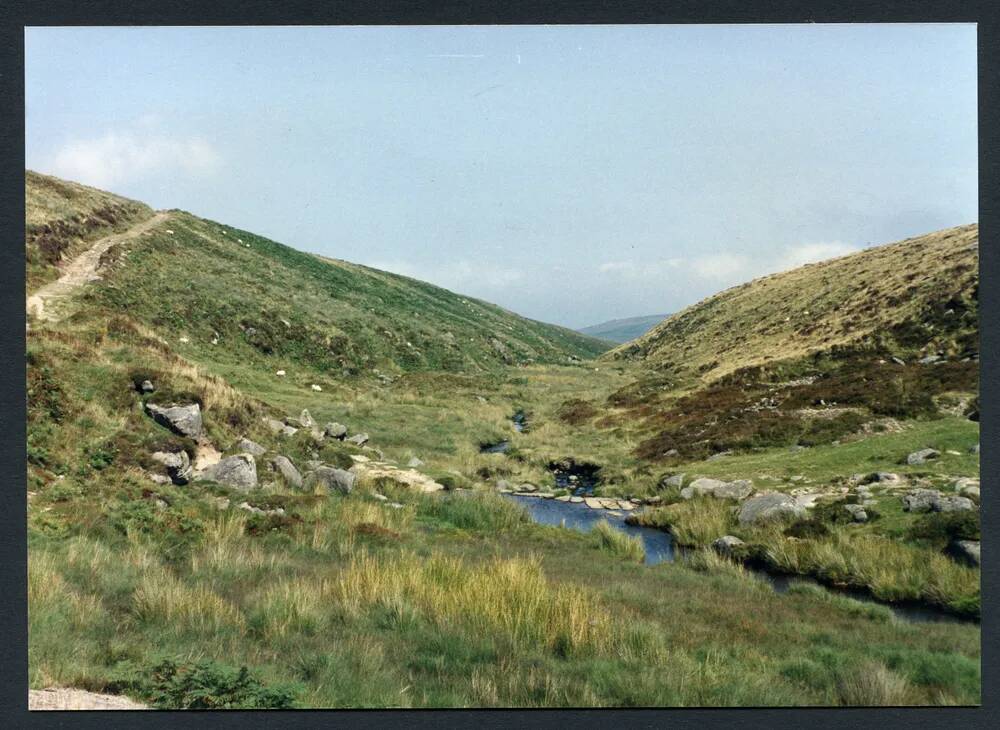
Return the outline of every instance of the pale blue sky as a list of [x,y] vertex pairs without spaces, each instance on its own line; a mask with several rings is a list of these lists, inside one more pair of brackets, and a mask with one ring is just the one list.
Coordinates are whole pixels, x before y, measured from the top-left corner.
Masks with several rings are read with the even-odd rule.
[[28,167],[103,187],[162,208],[175,207],[256,232],[302,249],[412,275],[490,301],[531,317],[576,327],[614,318],[678,310],[724,287],[799,263],[977,220],[977,161],[975,25],[894,25],[236,28],[52,28],[26,30],[26,154]]

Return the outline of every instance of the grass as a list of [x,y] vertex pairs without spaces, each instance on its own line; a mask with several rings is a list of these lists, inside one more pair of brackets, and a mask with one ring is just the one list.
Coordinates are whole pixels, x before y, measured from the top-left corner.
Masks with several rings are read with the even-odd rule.
[[[642,566],[641,544],[607,527],[586,535],[532,524],[521,507],[485,488],[497,479],[552,486],[548,463],[568,457],[600,465],[601,495],[657,495],[666,466],[635,457],[636,448],[656,430],[657,409],[692,391],[669,374],[653,385],[635,362],[567,360],[596,353],[594,342],[416,282],[340,262],[326,262],[224,226],[174,212],[170,235],[148,235],[99,282],[82,293],[76,313],[56,325],[39,324],[28,333],[29,672],[32,688],[57,684],[191,699],[185,677],[206,676],[222,690],[232,684],[280,703],[291,698],[260,689],[293,687],[299,707],[825,705],[900,697],[912,704],[977,703],[980,689],[978,625],[913,626],[886,619],[885,611],[805,590],[776,595],[734,563],[702,551],[687,565]],[[377,500],[363,484],[348,496],[293,493],[262,469],[263,488],[247,498],[218,486],[153,484],[151,452],[195,448],[142,415],[143,398],[199,402],[210,439],[222,451],[243,435],[300,466],[314,457],[345,467],[360,448],[270,435],[260,418],[310,411],[320,423],[335,420],[371,435],[371,444],[402,465],[413,457],[453,491],[427,496],[376,484],[400,509]],[[940,553],[943,525],[912,530],[914,518],[880,494],[879,520],[862,527],[834,526],[825,537],[794,543],[780,533],[739,531],[727,502],[694,499],[651,511],[642,518],[670,528],[683,544],[704,545],[722,534],[737,534],[790,569],[869,588],[888,598],[915,596],[971,615],[978,607],[978,570],[952,564]],[[942,486],[953,476],[978,474],[978,459],[966,452],[978,439],[978,423],[950,417],[902,421],[899,429],[794,451],[768,444],[715,461],[676,459],[669,471],[754,480],[757,487],[825,486],[857,471],[892,470]],[[927,445],[960,451],[918,468],[899,465],[905,454]],[[650,411],[634,419],[636,405],[613,398],[635,384]],[[257,507],[285,509],[283,518],[251,516],[233,506],[245,499]],[[480,454],[480,441],[510,439],[509,454]],[[516,433],[510,419],[519,409],[529,412],[530,430]],[[889,672],[863,687],[851,684],[874,666]],[[148,377],[158,390],[143,397],[135,385]]]
[[642,540],[637,536],[627,534],[611,526],[605,519],[596,524],[589,534],[598,548],[625,560],[636,562],[643,562],[645,558],[645,551]]

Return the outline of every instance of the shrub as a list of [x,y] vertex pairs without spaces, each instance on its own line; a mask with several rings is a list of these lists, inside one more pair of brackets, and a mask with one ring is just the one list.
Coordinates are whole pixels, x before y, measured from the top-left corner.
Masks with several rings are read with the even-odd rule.
[[299,688],[294,685],[267,686],[244,666],[238,669],[207,660],[190,663],[179,663],[170,659],[164,659],[140,670],[127,663],[118,669],[118,676],[108,685],[111,691],[128,694],[144,699],[159,709],[286,709],[294,707]]
[[918,542],[923,542],[938,547],[943,547],[953,540],[981,540],[981,525],[979,512],[973,511],[960,511],[956,512],[930,513],[923,516],[911,525],[907,534],[908,539]]

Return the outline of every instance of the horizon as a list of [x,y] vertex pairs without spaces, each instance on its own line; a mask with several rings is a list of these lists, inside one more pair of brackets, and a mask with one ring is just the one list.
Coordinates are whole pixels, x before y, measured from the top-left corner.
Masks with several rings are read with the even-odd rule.
[[[577,328],[687,307],[720,290],[770,273],[978,220],[975,24],[911,25],[283,28],[29,28],[25,31],[26,167],[134,198],[158,208],[181,208],[310,252],[411,276],[535,319]],[[128,53],[128,67],[110,67],[107,60]]]

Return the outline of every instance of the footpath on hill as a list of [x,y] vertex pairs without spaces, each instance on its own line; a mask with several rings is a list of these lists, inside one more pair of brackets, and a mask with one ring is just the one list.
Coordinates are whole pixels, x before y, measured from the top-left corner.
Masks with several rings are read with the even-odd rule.
[[39,320],[56,322],[59,318],[52,305],[55,301],[66,298],[86,283],[98,279],[101,256],[115,245],[135,238],[167,220],[170,214],[162,211],[124,231],[112,234],[98,240],[86,251],[62,267],[62,273],[58,279],[40,288],[27,299],[27,312]]

